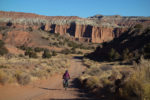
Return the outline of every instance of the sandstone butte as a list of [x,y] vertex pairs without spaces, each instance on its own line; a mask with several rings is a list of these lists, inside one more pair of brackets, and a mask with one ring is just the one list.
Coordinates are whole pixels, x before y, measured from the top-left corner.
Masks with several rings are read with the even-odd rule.
[[[70,36],[71,36],[80,41],[84,41],[96,43],[100,43],[110,41],[115,38],[118,37],[126,31],[129,30],[127,29],[134,26],[137,24],[141,24],[146,27],[149,26],[150,26],[150,17],[125,17],[117,15],[113,16],[106,16],[98,15],[91,17],[86,18],[82,18],[75,16],[46,16],[38,15],[30,13],[14,12],[8,12],[0,11],[0,27],[3,26],[7,26],[15,28],[26,29],[30,27],[35,30],[37,29],[41,29],[52,33],[57,33],[61,35],[67,34]],[[22,34],[21,32],[21,36],[25,36],[27,34],[23,34],[27,32],[23,32]],[[2,36],[0,33],[0,38],[2,38]]]

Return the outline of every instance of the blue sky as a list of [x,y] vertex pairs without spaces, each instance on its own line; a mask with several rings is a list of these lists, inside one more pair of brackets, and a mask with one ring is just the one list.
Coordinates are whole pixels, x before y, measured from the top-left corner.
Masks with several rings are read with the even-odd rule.
[[72,16],[87,17],[92,16],[97,14],[108,15],[112,15],[131,16],[150,16],[150,0],[0,0],[0,10],[3,11],[8,11],[25,12],[34,13],[42,15],[53,16]]

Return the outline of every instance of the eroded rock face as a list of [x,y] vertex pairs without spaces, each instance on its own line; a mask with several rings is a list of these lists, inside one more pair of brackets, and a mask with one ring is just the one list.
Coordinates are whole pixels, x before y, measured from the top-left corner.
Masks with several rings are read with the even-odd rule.
[[7,39],[5,39],[5,43],[7,43],[13,45],[19,45],[28,44],[30,40],[30,36],[31,37],[29,33],[24,31],[21,31],[17,30],[19,31],[15,30],[13,31],[11,31],[7,32],[7,34],[5,38]]
[[[96,16],[88,18],[81,18],[74,16],[69,17],[61,16],[52,17],[50,16],[44,16],[33,14],[27,13],[7,12],[0,11],[0,26],[4,26],[16,28],[21,29],[30,29],[37,30],[39,29],[47,31],[53,33],[58,33],[61,35],[68,34],[76,39],[80,41],[86,41],[96,43],[100,43],[112,40],[113,39],[116,37],[118,37],[125,32],[128,28],[137,24],[143,24],[143,26],[149,26],[150,24],[150,18],[148,17],[132,17],[112,16]],[[13,33],[11,32],[8,33],[8,36],[12,37],[14,36],[17,38],[10,38],[6,39],[6,42],[11,42],[13,39],[13,42],[18,41],[22,42],[21,41],[21,38],[25,35],[27,35],[27,33],[23,31],[18,33],[17,31]],[[2,38],[1,34],[0,36],[0,40]],[[26,37],[24,41],[28,40],[27,39]]]

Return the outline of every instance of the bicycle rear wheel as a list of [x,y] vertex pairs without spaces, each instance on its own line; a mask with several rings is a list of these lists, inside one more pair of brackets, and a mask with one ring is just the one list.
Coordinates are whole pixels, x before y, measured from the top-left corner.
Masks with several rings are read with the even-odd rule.
[[66,91],[68,87],[68,80],[64,80],[63,83],[63,85],[64,87]]

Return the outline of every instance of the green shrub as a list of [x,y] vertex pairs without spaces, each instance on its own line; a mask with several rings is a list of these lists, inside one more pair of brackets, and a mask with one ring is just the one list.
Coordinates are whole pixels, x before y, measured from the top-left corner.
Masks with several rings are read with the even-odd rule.
[[41,48],[38,47],[34,48],[35,53],[36,52],[39,52],[44,51],[44,48]]
[[57,55],[56,51],[52,51],[52,56],[56,56]]
[[49,50],[44,50],[43,54],[42,55],[43,58],[51,58],[52,55],[51,55]]
[[136,28],[140,29],[144,27],[143,26],[142,24],[137,24],[133,27]]
[[4,46],[4,43],[1,39],[0,42],[0,48]]
[[76,52],[76,48],[72,47],[71,52],[71,53],[75,54]]
[[63,42],[59,41],[59,45],[64,46],[66,44]]
[[83,54],[83,52],[79,51],[75,53],[79,54]]
[[36,52],[34,52],[31,48],[27,48],[29,49],[26,49],[25,53],[26,57],[27,55],[31,58],[37,58],[37,56]]
[[124,51],[123,49],[122,58],[124,60],[128,60],[129,58],[129,49],[127,47]]
[[23,54],[19,54],[19,57],[24,57],[24,55]]
[[30,33],[31,32],[33,31],[32,27],[28,27],[27,29]]
[[76,42],[70,41],[68,42],[68,46],[75,48],[78,48],[78,44],[74,43]]
[[0,55],[2,56],[8,53],[8,51],[5,47],[1,47],[0,50]]
[[110,51],[108,54],[108,59],[111,61],[118,60],[120,57],[119,53],[114,49],[112,47]]
[[16,47],[22,50],[26,50],[26,48],[23,44],[22,46],[21,46]]
[[7,27],[5,26],[0,26],[0,31],[7,29]]
[[66,54],[70,54],[71,52],[71,50],[67,49],[65,49],[61,51],[61,53]]
[[29,55],[30,58],[37,58],[37,54],[34,52],[30,52]]
[[0,41],[0,55],[3,56],[3,55],[8,53],[8,51],[4,46],[5,43],[1,40]]

